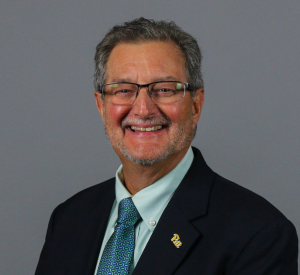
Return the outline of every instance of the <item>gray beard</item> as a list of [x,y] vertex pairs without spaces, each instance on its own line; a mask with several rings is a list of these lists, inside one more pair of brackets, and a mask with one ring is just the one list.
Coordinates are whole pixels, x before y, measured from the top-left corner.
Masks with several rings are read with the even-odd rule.
[[125,148],[119,148],[122,153],[126,158],[135,163],[144,166],[150,166],[155,164],[168,158],[173,152],[169,151],[168,151],[162,156],[157,158],[149,159],[142,159],[136,158],[128,154],[128,153]]

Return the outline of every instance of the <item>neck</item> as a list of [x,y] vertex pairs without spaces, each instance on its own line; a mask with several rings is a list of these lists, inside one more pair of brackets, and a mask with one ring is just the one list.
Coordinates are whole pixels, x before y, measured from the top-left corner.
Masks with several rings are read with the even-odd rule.
[[124,184],[128,191],[133,195],[152,184],[158,180],[166,175],[174,169],[184,157],[188,150],[190,146],[189,144],[187,147],[166,159],[152,165],[146,166],[138,164],[128,160],[127,158],[121,158],[121,160],[123,167],[124,180]]

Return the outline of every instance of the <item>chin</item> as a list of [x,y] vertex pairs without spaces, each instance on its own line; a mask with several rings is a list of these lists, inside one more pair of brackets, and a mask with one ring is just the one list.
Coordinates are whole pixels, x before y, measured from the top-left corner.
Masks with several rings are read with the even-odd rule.
[[[149,148],[146,150],[141,148],[137,149],[137,148],[132,152],[128,151],[126,147],[120,148],[119,148],[121,152],[126,158],[135,163],[145,166],[150,166],[154,164],[164,160],[168,158],[172,155],[177,151],[176,148],[170,147],[172,148],[159,148],[155,146],[154,147],[154,148],[149,149]],[[160,152],[155,154],[154,152]]]
[[121,151],[124,156],[131,161],[137,164],[144,166],[150,166],[155,164],[168,158],[170,154],[166,154],[161,156],[153,157],[140,157],[129,154],[125,151]]

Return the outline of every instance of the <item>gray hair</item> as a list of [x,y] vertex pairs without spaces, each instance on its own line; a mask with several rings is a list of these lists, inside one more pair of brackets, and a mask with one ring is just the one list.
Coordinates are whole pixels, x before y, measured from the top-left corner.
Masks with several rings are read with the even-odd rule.
[[203,82],[201,70],[201,61],[202,57],[200,49],[195,38],[178,27],[173,21],[169,22],[161,20],[162,21],[155,21],[151,19],[146,19],[142,17],[141,18],[126,22],[123,24],[114,26],[97,46],[94,60],[95,60],[94,86],[96,91],[100,85],[104,84],[106,79],[106,67],[110,54],[115,46],[120,43],[136,43],[150,41],[172,41],[178,46],[185,58],[186,76],[189,83],[196,88],[203,88]]

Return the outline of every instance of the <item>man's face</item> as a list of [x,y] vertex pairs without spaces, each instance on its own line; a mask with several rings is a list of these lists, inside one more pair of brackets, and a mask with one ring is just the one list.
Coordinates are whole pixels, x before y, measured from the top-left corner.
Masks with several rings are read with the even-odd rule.
[[[170,104],[158,104],[153,102],[148,92],[147,88],[141,88],[135,102],[130,106],[116,105],[102,101],[100,93],[95,93],[98,108],[101,114],[104,123],[107,136],[112,145],[122,162],[130,160],[143,165],[151,165],[161,160],[176,156],[185,153],[191,142],[193,137],[193,132],[200,115],[204,98],[203,89],[198,89],[194,99],[191,98],[190,92],[186,92],[185,96],[181,101]],[[176,45],[170,42],[160,42],[155,41],[136,44],[118,44],[113,50],[109,58],[107,65],[107,76],[106,83],[117,82],[130,82],[140,84],[145,84],[158,81],[176,80],[177,81],[186,82],[185,67],[185,61]],[[139,128],[151,128],[151,131],[143,131],[137,129]]]

